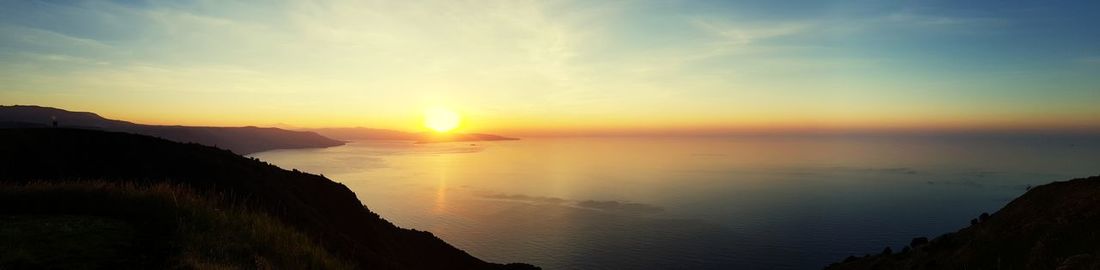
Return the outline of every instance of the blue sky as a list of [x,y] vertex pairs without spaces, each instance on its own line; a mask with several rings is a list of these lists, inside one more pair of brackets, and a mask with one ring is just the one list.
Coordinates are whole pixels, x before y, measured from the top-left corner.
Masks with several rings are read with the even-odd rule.
[[214,125],[287,124],[302,126],[364,126],[415,129],[424,108],[445,107],[462,113],[468,130],[529,132],[657,129],[724,130],[775,128],[878,129],[1052,128],[1089,129],[1100,127],[1100,25],[1094,17],[1100,1],[1027,2],[1023,1],[301,1],[228,2],[221,1],[7,1],[0,3],[0,103],[35,104],[100,112],[109,116],[143,122]]

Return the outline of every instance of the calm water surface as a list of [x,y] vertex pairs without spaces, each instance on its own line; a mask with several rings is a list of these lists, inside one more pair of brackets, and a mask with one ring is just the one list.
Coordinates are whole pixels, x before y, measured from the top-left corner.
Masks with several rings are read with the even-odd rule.
[[399,226],[429,231],[475,256],[492,262],[526,262],[550,269],[815,269],[848,256],[876,252],[889,245],[898,250],[916,236],[934,236],[961,228],[981,212],[993,212],[1034,184],[1100,174],[1100,143],[1094,138],[1028,138],[970,139],[865,137],[861,138],[536,138],[517,141],[417,145],[398,141],[362,141],[335,148],[269,151],[252,155],[282,167],[322,174],[351,188],[368,207]]

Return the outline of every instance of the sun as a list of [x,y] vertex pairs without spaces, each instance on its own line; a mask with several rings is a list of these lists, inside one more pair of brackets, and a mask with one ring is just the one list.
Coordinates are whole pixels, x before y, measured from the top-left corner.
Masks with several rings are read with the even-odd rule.
[[425,112],[424,126],[437,132],[448,132],[458,127],[461,120],[459,114],[451,110],[443,108],[429,108]]

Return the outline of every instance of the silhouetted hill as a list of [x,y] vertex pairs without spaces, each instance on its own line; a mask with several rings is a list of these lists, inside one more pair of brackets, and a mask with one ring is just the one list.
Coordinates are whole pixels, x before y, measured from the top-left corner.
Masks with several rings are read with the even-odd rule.
[[307,131],[315,132],[325,136],[342,140],[399,140],[412,141],[418,143],[456,142],[487,141],[517,140],[517,138],[513,138],[489,134],[467,133],[419,133],[399,131],[395,130],[357,127],[353,128],[330,128],[308,129]]
[[1062,270],[1085,269],[1100,269],[1100,176],[1047,184],[1033,188],[992,215],[984,214],[976,216],[969,227],[929,240],[923,237],[915,239],[900,252],[879,252],[867,257],[850,257],[843,262],[826,267],[833,270],[850,269],[1057,269]]
[[288,171],[258,160],[240,156],[228,151],[192,143],[184,144],[142,135],[81,129],[52,128],[0,129],[0,183],[23,184],[33,181],[124,181],[144,185],[165,184],[182,185],[199,192],[222,194],[237,202],[267,213],[315,239],[340,257],[353,259],[359,267],[369,269],[522,269],[534,267],[521,264],[501,265],[484,262],[446,243],[427,232],[399,228],[370,211],[360,203],[355,194],[343,185],[320,176],[297,171]]
[[330,139],[312,132],[283,130],[276,128],[246,127],[202,127],[180,126],[146,125],[104,118],[96,114],[88,112],[74,112],[55,108],[35,106],[0,106],[0,128],[50,127],[55,119],[60,127],[91,129],[125,132],[148,135],[180,142],[193,142],[227,149],[240,154],[244,154],[277,149],[328,147],[342,145],[343,142]]

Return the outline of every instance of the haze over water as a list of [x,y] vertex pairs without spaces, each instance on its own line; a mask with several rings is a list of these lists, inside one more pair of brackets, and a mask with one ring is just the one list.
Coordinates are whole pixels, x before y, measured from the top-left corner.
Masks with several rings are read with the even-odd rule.
[[268,151],[252,155],[276,165],[324,175],[351,188],[370,209],[401,227],[428,231],[479,258],[496,262],[527,262],[549,269],[656,269],[679,268],[742,269],[817,269],[848,256],[876,252],[889,245],[897,251],[915,236],[933,237],[963,227],[982,212],[993,212],[1033,185],[1095,174],[1100,144],[1095,137],[898,137],[760,136],[756,137],[697,137],[531,138],[518,141],[462,143],[417,144],[401,141],[359,141],[335,148]]

